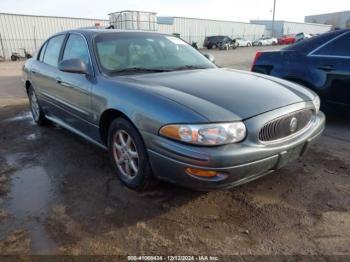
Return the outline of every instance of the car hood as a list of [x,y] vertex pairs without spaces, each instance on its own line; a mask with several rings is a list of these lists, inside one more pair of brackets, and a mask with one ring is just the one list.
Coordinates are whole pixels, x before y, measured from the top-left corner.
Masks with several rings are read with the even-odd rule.
[[211,121],[232,121],[246,119],[263,113],[269,111],[296,103],[313,100],[314,96],[313,92],[299,85],[272,77],[238,70],[216,68],[214,69],[190,70],[151,74],[134,75],[123,76],[124,80],[130,81],[140,84],[151,91],[168,98],[191,109]]

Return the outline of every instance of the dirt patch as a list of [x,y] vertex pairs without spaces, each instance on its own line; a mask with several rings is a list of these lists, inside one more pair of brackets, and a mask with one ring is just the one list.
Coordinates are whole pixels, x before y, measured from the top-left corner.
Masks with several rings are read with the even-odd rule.
[[15,171],[15,168],[7,165],[4,160],[0,156],[0,201],[0,207],[1,205],[4,197],[8,194],[9,190],[9,186],[10,174]]
[[66,214],[66,207],[62,205],[54,206],[51,214],[46,222],[46,227],[57,243],[65,243],[74,242],[78,240],[82,237],[82,232],[80,224],[74,220]]
[[0,222],[1,222],[8,217],[8,215],[6,211],[2,209],[0,209]]
[[10,233],[9,233],[5,239],[0,241],[0,254],[3,255],[22,255],[29,254],[30,248],[30,240],[28,237],[28,232],[24,230],[16,230]]

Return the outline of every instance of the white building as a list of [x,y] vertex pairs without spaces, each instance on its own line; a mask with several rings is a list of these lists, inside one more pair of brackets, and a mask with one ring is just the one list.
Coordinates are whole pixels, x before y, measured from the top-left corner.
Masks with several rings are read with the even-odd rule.
[[250,40],[254,40],[262,36],[265,31],[265,25],[228,21],[178,17],[156,17],[156,13],[151,12],[129,11],[123,11],[110,14],[110,20],[66,17],[42,16],[0,13],[0,56],[9,59],[12,52],[17,52],[24,54],[22,49],[25,48],[27,52],[34,53],[48,37],[58,32],[75,28],[92,27],[96,25],[105,26],[113,25],[119,29],[140,29],[156,31],[172,34],[175,33],[180,34],[182,38],[190,43],[195,41],[201,47],[206,36],[217,35],[226,35],[233,38],[238,37],[243,37]]
[[23,54],[21,48],[25,48],[30,53],[34,53],[48,37],[58,32],[65,30],[83,27],[89,27],[97,25],[105,26],[109,25],[109,21],[101,19],[92,19],[80,18],[62,17],[44,16],[24,15],[16,14],[0,13],[0,55],[8,59],[11,55],[12,52],[18,52]]
[[219,20],[214,20],[193,18],[179,17],[157,17],[158,31],[171,34],[180,34],[181,38],[185,40],[190,43],[193,42],[197,42],[198,46],[202,47],[204,40],[206,36],[219,35],[225,35],[231,37],[231,38],[240,37],[246,38],[250,40],[254,40],[261,37],[265,31],[265,25],[261,25],[248,23],[229,21]]
[[306,16],[305,18],[305,22],[313,23],[317,23],[331,25],[335,28],[350,28],[350,11],[345,11],[341,12],[331,13],[316,15]]
[[272,24],[273,24],[272,20],[251,20],[251,23],[264,25],[266,26],[266,30],[265,35],[268,36],[274,35],[275,37],[279,37],[283,35],[297,34],[302,32],[308,34],[319,34],[327,32],[331,30],[332,26],[321,24],[310,23],[292,22],[277,20],[274,23],[274,32],[272,32]]

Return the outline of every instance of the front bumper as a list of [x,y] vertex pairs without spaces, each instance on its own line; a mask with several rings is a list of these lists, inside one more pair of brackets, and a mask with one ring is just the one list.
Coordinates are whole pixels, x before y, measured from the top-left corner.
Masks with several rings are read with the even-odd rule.
[[[290,139],[274,144],[262,144],[256,137],[256,132],[249,133],[245,141],[241,143],[215,147],[199,147],[181,144],[164,138],[146,133],[142,133],[146,138],[149,157],[155,176],[160,179],[164,180],[199,190],[208,190],[228,188],[243,184],[261,177],[281,168],[304,154],[309,146],[322,134],[325,126],[325,117],[323,113],[319,112],[309,127],[298,135]],[[272,119],[279,114],[282,108],[253,118],[245,121],[248,130],[258,130],[262,123],[266,123],[266,119]],[[210,171],[215,171],[221,174],[217,176],[208,178],[190,175],[185,172],[186,168],[191,168]],[[293,110],[298,106],[292,106],[289,110]]]

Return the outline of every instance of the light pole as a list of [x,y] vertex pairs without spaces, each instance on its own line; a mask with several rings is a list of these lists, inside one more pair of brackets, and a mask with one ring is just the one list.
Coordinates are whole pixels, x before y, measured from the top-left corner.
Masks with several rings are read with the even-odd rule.
[[272,37],[276,36],[275,35],[274,29],[275,23],[275,14],[276,4],[276,0],[274,0],[273,12],[272,27]]

